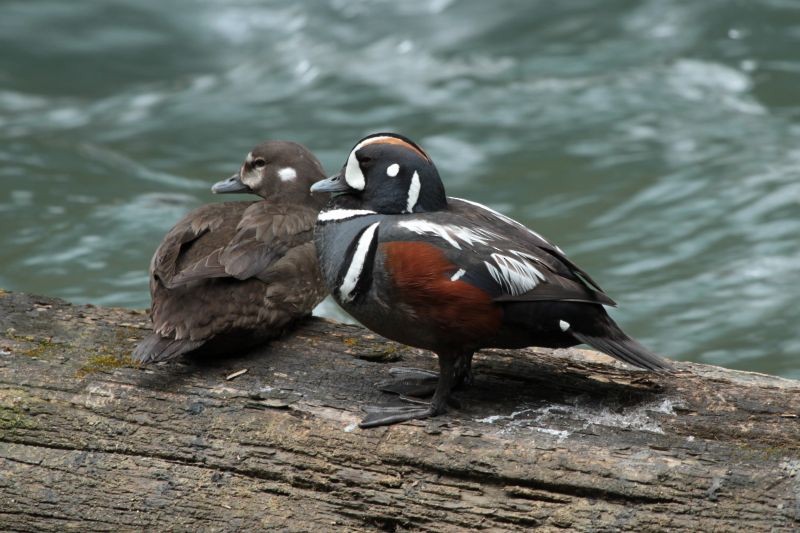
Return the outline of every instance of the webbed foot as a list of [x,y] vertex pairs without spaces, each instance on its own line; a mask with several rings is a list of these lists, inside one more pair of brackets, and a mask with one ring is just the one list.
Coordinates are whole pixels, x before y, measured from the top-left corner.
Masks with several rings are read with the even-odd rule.
[[365,407],[364,410],[367,414],[362,420],[359,425],[362,429],[394,424],[417,419],[425,419],[439,414],[431,404],[424,406],[373,406]]
[[406,367],[393,367],[389,371],[392,378],[380,381],[376,384],[381,391],[397,394],[406,397],[428,397],[434,394],[439,378],[439,374],[431,371]]

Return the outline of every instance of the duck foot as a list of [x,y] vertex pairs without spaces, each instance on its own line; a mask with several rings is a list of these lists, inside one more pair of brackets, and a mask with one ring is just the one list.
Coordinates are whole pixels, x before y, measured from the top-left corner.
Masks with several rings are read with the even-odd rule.
[[[392,367],[389,371],[392,378],[378,382],[377,386],[381,391],[400,395],[402,397],[414,397],[423,398],[432,396],[435,392],[439,381],[439,373],[422,369],[407,367]],[[456,358],[454,365],[454,388],[460,388],[472,385],[475,380],[471,368],[472,352],[464,356]]]
[[403,397],[416,397],[420,398],[429,397],[434,394],[439,378],[439,373],[431,371],[406,367],[395,367],[388,370],[392,378],[380,381],[376,384],[379,390],[399,395]]
[[[436,389],[430,404],[407,406],[380,406],[363,408],[367,414],[359,425],[364,429],[386,425],[390,425],[407,421],[431,418],[446,412],[450,397],[451,390],[456,380],[457,363],[464,359],[460,354],[444,353],[438,353],[439,359],[440,372],[436,381]],[[425,371],[418,371],[414,369],[403,369],[398,373],[408,375],[410,370],[412,377],[419,377],[420,372],[426,374],[421,377],[430,379],[432,373]],[[462,363],[461,367],[468,370],[468,366]],[[418,403],[419,399],[411,401]]]
[[366,415],[359,424],[360,428],[364,429],[399,423],[411,420],[416,420],[429,418],[438,415],[437,411],[431,404],[423,406],[369,406],[364,408]]

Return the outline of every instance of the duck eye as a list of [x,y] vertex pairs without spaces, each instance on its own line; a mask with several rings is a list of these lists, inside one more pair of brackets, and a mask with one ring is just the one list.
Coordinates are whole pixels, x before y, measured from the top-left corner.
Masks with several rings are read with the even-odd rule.
[[360,161],[360,163],[364,165],[368,164],[372,162],[372,158],[368,156],[363,156],[359,159]]
[[260,159],[256,159],[253,164],[254,167],[259,169],[264,167],[266,166],[266,162],[264,159],[258,158]]

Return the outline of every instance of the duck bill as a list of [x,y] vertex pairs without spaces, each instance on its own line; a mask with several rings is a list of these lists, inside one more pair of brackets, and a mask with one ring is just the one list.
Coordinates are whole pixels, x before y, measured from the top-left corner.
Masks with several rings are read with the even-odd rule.
[[310,189],[311,193],[323,193],[346,194],[352,192],[358,192],[349,186],[341,173],[317,182],[312,185]]
[[250,187],[243,183],[238,173],[226,179],[215,183],[211,188],[212,193],[217,194],[238,193],[251,192]]

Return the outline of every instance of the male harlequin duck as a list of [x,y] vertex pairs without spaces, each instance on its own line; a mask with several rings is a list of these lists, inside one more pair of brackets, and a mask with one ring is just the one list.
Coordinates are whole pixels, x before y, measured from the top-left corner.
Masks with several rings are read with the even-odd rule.
[[445,411],[452,387],[470,379],[471,354],[483,347],[518,348],[532,346],[560,348],[583,343],[637,367],[658,371],[669,369],[671,365],[625,334],[607,314],[603,305],[616,305],[585,272],[568,259],[560,249],[525,226],[479,203],[447,197],[436,167],[422,148],[404,136],[384,132],[364,138],[353,148],[340,174],[314,184],[312,191],[334,193],[330,204],[317,217],[315,240],[325,281],[337,302],[365,326],[388,338],[437,353],[441,371],[430,406],[368,408],[361,427],[370,427],[435,416]]
[[145,363],[168,360],[187,353],[225,353],[248,347],[277,336],[299,318],[307,316],[328,292],[320,274],[312,237],[317,213],[328,199],[310,195],[309,186],[325,177],[321,164],[306,147],[292,142],[268,141],[257,146],[247,156],[238,173],[212,186],[213,193],[253,193],[264,199],[256,202],[228,202],[205,205],[189,213],[170,230],[156,251],[150,264],[151,315],[155,331],[134,348],[133,359]]

